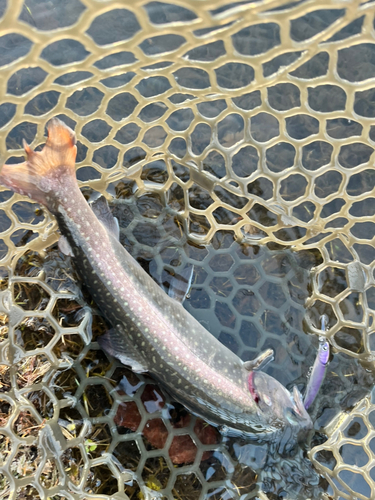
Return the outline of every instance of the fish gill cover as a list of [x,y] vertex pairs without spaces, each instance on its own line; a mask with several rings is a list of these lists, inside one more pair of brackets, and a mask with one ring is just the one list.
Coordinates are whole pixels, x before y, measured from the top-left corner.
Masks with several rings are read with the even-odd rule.
[[[374,2],[273,1],[245,2],[209,1],[151,2],[0,0],[0,132],[2,163],[23,161],[22,139],[38,149],[44,142],[45,123],[56,115],[74,129],[78,138],[77,175],[86,198],[96,193],[107,194],[120,225],[121,242],[152,275],[168,283],[168,273],[178,272],[189,263],[194,264],[193,285],[184,306],[211,332],[244,360],[253,359],[260,351],[273,347],[276,359],[264,370],[290,388],[295,384],[303,391],[318,347],[321,314],[328,315],[327,335],[333,354],[321,392],[310,411],[316,431],[307,459],[301,450],[272,450],[265,444],[224,437],[171,401],[149,377],[134,374],[102,352],[96,340],[107,328],[88,295],[81,295],[72,266],[58,251],[55,220],[38,205],[5,189],[0,192],[1,241],[0,394],[0,490],[4,498],[101,499],[105,498],[234,499],[319,498],[326,490],[332,498],[374,498],[374,402],[369,394],[374,382],[373,342],[375,301],[374,252],[375,176],[372,156],[374,145]],[[138,164],[140,175],[127,180],[127,169]],[[87,305],[94,308],[91,340]]]

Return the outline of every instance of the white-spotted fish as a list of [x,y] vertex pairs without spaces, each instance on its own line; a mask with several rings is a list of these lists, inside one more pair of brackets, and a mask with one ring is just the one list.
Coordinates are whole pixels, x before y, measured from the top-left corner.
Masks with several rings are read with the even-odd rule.
[[209,422],[231,431],[260,434],[264,437],[271,436],[288,426],[293,435],[311,428],[312,423],[297,389],[291,394],[279,381],[255,369],[271,356],[266,352],[252,362],[243,363],[240,358],[217,340],[175,300],[164,292],[119,243],[117,225],[102,197],[90,206],[80,192],[75,175],[76,144],[74,132],[59,120],[53,119],[48,124],[48,138],[42,152],[35,152],[24,143],[27,160],[20,164],[3,166],[0,176],[1,184],[42,204],[56,217],[63,239],[59,247],[72,255],[78,272],[97,304],[113,327],[100,341],[103,348],[137,372],[148,372],[165,387],[172,397]]

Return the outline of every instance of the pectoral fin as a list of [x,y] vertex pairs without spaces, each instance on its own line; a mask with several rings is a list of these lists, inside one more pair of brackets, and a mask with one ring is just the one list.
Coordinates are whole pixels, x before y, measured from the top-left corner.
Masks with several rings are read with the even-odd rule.
[[118,329],[112,329],[97,339],[101,348],[105,351],[121,361],[124,365],[128,366],[136,373],[143,373],[149,371],[144,361],[130,344],[123,339],[126,334],[122,334]]
[[254,359],[243,363],[243,367],[248,371],[257,370],[263,369],[266,365],[274,359],[274,353],[273,349],[269,348],[261,353]]
[[301,394],[296,386],[294,386],[293,389],[293,399],[300,415],[304,415],[306,412],[306,410],[304,404],[303,399]]

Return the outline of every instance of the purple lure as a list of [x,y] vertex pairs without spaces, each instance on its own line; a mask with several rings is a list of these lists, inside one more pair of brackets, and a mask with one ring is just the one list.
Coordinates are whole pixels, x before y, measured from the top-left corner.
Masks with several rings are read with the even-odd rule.
[[[317,356],[314,363],[308,383],[304,399],[304,403],[305,409],[308,409],[314,400],[322,384],[325,375],[330,353],[329,344],[325,337],[319,337],[319,347]],[[326,331],[327,318],[324,314],[321,319],[321,327],[322,331]]]

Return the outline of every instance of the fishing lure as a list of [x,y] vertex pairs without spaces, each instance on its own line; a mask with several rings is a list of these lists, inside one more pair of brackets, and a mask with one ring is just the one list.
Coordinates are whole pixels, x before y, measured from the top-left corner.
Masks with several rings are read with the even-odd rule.
[[[311,371],[304,398],[304,405],[307,410],[311,405],[319,391],[325,376],[327,365],[329,360],[330,352],[329,344],[326,338],[320,335],[319,340],[319,344],[318,353]],[[328,320],[327,316],[323,315],[321,318],[321,330],[325,332],[327,328]]]

